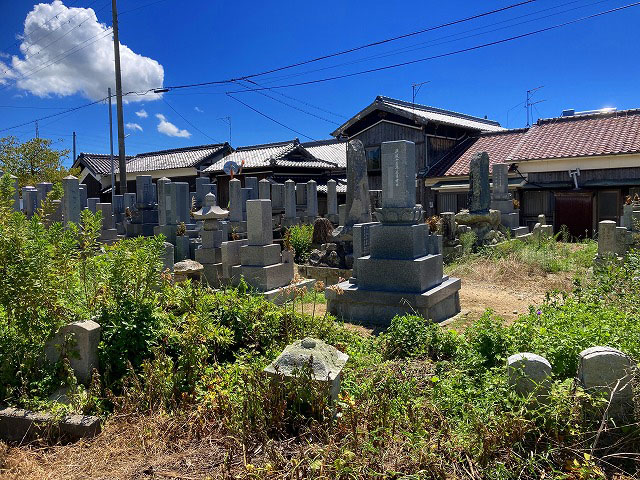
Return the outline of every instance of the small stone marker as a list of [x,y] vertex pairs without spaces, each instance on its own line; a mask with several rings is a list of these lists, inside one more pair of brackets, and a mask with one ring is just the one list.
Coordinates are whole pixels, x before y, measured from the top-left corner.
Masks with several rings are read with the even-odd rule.
[[598,227],[598,256],[604,256],[616,253],[616,222],[608,220],[599,222]]
[[326,382],[329,386],[331,403],[337,401],[340,390],[341,373],[349,357],[332,346],[318,339],[307,337],[287,346],[281,354],[268,366],[263,370],[268,374],[274,376],[295,377],[304,366],[310,366],[312,371],[312,378],[318,382]]
[[611,399],[611,405],[609,409],[610,415],[625,417],[633,414],[633,379],[638,367],[626,354],[612,347],[595,346],[584,350],[580,354],[580,361],[578,371],[578,379],[583,388],[589,392],[606,394],[607,400]]
[[532,394],[541,395],[547,395],[550,389],[552,368],[549,362],[542,356],[532,353],[525,352],[512,355],[507,359],[507,366],[510,386],[514,388],[519,395],[528,396]]
[[174,245],[168,242],[164,242],[164,253],[162,259],[163,263],[162,270],[163,271],[167,270],[172,271],[174,266],[175,250]]
[[58,361],[60,357],[60,349],[68,336],[72,343],[66,347],[76,351],[77,355],[69,355],[69,361],[71,366],[78,381],[84,384],[88,384],[91,380],[92,370],[98,367],[98,345],[100,341],[101,326],[93,320],[75,322],[62,327],[53,338],[48,341],[45,346],[45,357],[49,362],[54,363]]

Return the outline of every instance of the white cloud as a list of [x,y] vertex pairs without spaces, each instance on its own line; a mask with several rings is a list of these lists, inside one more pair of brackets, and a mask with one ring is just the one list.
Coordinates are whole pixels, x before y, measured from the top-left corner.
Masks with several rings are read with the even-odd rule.
[[[92,8],[67,8],[60,0],[56,0],[49,4],[41,3],[35,5],[24,21],[24,31],[21,35],[20,55],[13,55],[8,65],[12,68],[5,72],[6,66],[0,61],[0,83],[11,81],[19,88],[41,97],[52,95],[66,96],[79,93],[93,100],[106,97],[108,86],[115,90],[113,41],[110,28],[99,22]],[[120,44],[123,92],[144,91],[161,86],[164,78],[164,69],[157,61],[133,52],[128,46]],[[159,98],[160,94],[149,94],[144,96],[131,95],[124,97],[126,102],[147,101]]]
[[168,121],[164,115],[160,114],[156,114],[156,116],[159,120],[159,123],[157,127],[158,132],[173,137],[180,137],[189,138],[191,135],[191,133],[184,129],[180,129],[176,126]]
[[139,124],[132,122],[128,123],[126,123],[125,127],[131,130],[136,131],[136,130],[142,132],[143,130],[143,129]]
[[204,111],[200,108],[197,106],[195,106],[194,109],[196,112],[203,113]]
[[136,115],[140,118],[146,118],[148,117],[148,113],[143,109],[140,110],[135,112]]

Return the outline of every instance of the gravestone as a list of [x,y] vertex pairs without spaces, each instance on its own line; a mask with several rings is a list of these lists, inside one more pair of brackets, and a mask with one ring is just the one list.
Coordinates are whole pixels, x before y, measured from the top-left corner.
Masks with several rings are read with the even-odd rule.
[[328,311],[349,321],[370,324],[388,325],[394,316],[412,313],[434,321],[442,321],[460,312],[459,290],[461,280],[443,275],[443,258],[438,242],[430,238],[428,225],[422,222],[422,206],[415,204],[416,182],[415,143],[404,141],[382,143],[382,207],[375,211],[381,225],[370,228],[369,255],[353,259],[356,270],[355,284],[348,281],[338,284],[340,294],[334,289],[325,289]]
[[475,153],[470,162],[469,181],[470,188],[468,196],[468,209],[471,214],[485,214],[489,212],[490,201],[489,180],[489,158],[487,152]]
[[311,378],[315,381],[328,386],[331,405],[335,405],[338,399],[343,368],[348,360],[348,355],[327,344],[321,340],[307,337],[287,346],[281,354],[263,370],[275,379],[281,376],[288,378],[295,377],[301,374],[304,367],[311,366]]
[[20,191],[19,186],[18,179],[15,175],[10,175],[10,177],[12,181],[12,185],[14,190],[13,193],[13,207],[14,211],[20,211]]
[[258,198],[261,199],[267,199],[267,200],[271,199],[271,186],[270,182],[266,179],[263,179],[258,182]]
[[[375,228],[382,225],[380,222],[367,222],[369,223],[356,224],[353,228],[353,260],[366,256],[370,254],[371,236],[371,229]],[[357,262],[354,261],[352,272],[352,277],[350,280],[351,283],[355,283],[355,279],[357,276]]]
[[117,239],[117,231],[115,227],[114,217],[112,211],[112,203],[96,203],[96,210],[102,212],[102,227],[100,232],[99,241],[107,243],[111,243]]
[[80,223],[80,215],[81,209],[79,185],[78,179],[74,176],[70,175],[62,179],[63,189],[63,220],[65,226],[72,222],[78,224]]
[[604,395],[611,404],[609,409],[610,416],[627,418],[633,415],[633,379],[637,372],[637,367],[631,358],[622,352],[612,347],[595,346],[581,352],[577,377],[582,387],[588,392]]
[[243,188],[241,189],[242,199],[242,208],[243,220],[245,221],[247,220],[247,216],[246,203],[247,201],[252,199],[253,193],[253,189],[251,188]]
[[305,209],[307,200],[306,197],[307,192],[306,187],[306,183],[297,183],[296,186],[296,205],[300,207],[301,209]]
[[[127,236],[133,237],[144,236],[154,236],[154,227],[158,226],[158,211],[156,202],[157,196],[156,188],[152,181],[151,175],[137,175],[136,179],[135,210],[130,210],[131,217],[129,222],[126,227]],[[127,203],[127,199],[125,196],[125,206]]]
[[87,207],[87,203],[88,193],[87,186],[84,184],[79,184],[80,196],[80,203],[81,209],[85,209]]
[[87,209],[91,212],[95,214],[96,212],[96,205],[101,202],[99,198],[93,198],[93,197],[87,199]]
[[[347,194],[345,212],[345,220],[342,228],[336,228],[334,235],[349,241],[352,237],[352,233],[353,225],[360,223],[367,223],[372,221],[369,193],[367,170],[367,164],[363,145],[360,140],[352,140],[348,142],[347,151]],[[383,182],[388,183],[390,180],[383,175]],[[415,192],[415,177],[413,180],[412,191]],[[415,206],[415,196],[412,201]]]
[[229,190],[230,216],[229,218],[231,222],[242,222],[243,220],[242,193],[240,180],[236,179],[229,180]]
[[183,223],[188,224],[192,223],[190,212],[191,204],[190,206],[189,184],[186,182],[172,182],[171,196],[172,206],[175,210],[176,220],[177,224]]
[[248,244],[240,248],[240,265],[231,267],[232,278],[239,279],[241,276],[248,285],[264,294],[269,299],[273,301],[280,296],[280,288],[290,284],[294,275],[294,265],[292,261],[285,261],[280,245],[272,243],[273,239],[271,200],[257,200],[247,201],[247,232]]
[[493,188],[491,196],[491,208],[501,212],[501,221],[502,225],[509,229],[514,230],[519,227],[519,212],[514,210],[513,200],[508,189],[508,174],[509,164],[499,163],[493,166],[492,174],[493,184]]
[[507,362],[507,367],[509,380],[509,384],[518,394],[524,396],[537,395],[546,395],[550,392],[552,368],[550,364],[544,357],[531,353],[518,353],[508,357]]
[[124,194],[125,208],[125,209],[129,209],[131,212],[136,209],[136,193],[131,192],[129,193]]
[[[235,278],[231,268],[241,264],[240,253],[240,248],[243,246],[248,244],[248,240],[244,239],[239,240],[235,240],[223,242],[221,246],[222,269],[223,273],[223,282],[226,284],[236,284],[240,279],[240,277]],[[237,271],[237,275],[241,275],[241,271]]]
[[196,177],[196,189],[194,197],[195,199],[195,208],[199,209],[203,206],[204,198],[208,193],[212,193],[217,196],[217,185],[210,183],[209,177]]
[[37,195],[37,208],[41,208],[47,197],[48,193],[52,191],[53,188],[53,184],[49,182],[41,182],[36,185]]
[[35,187],[31,186],[26,186],[22,188],[23,209],[27,218],[31,218],[36,212],[37,208],[38,193]]
[[285,188],[284,184],[275,183],[271,185],[271,192],[272,208],[279,211],[284,210],[285,205],[284,201],[285,195]]
[[68,357],[72,369],[79,382],[86,385],[90,383],[93,369],[98,367],[98,346],[100,341],[101,327],[96,321],[89,320],[87,321],[80,321],[69,324],[61,328],[52,339],[48,340],[45,346],[45,356],[48,362],[55,363],[59,360],[61,351],[68,337],[71,341],[71,344],[67,345],[66,351],[76,352]]
[[308,222],[312,223],[318,215],[318,206],[317,185],[314,180],[309,180],[306,185],[306,214]]
[[285,216],[285,220],[288,222],[287,225],[291,225],[295,223],[297,214],[296,209],[296,186],[294,180],[288,179],[290,180],[285,181],[285,195],[284,202]]
[[248,189],[248,195],[247,200],[251,200],[258,199],[258,181],[257,177],[245,177],[245,188]]
[[616,254],[616,222],[608,220],[599,222],[598,237],[598,255],[601,257],[613,254]]
[[327,217],[332,223],[337,224],[339,219],[338,216],[337,183],[335,180],[331,179],[327,181]]
[[171,183],[170,179],[166,177],[162,177],[157,182],[158,208],[158,218],[159,226],[163,226],[167,225],[167,211],[171,206],[171,200],[167,198],[167,185]]
[[164,250],[162,259],[163,263],[162,271],[168,270],[172,272],[175,261],[175,248],[173,244],[169,242],[164,242]]

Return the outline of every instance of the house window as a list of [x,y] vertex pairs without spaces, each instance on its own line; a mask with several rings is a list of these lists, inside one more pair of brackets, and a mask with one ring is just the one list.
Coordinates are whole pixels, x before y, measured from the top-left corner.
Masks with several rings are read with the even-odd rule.
[[365,151],[367,162],[367,167],[368,171],[381,171],[381,148],[378,144],[378,146],[366,147]]

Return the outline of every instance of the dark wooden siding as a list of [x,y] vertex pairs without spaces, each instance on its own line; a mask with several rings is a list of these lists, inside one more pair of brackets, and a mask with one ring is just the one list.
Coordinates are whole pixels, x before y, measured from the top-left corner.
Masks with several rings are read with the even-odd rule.
[[[578,181],[581,186],[586,182],[593,181],[604,181],[609,180],[620,181],[634,179],[640,179],[640,167],[631,167],[627,168],[617,168],[605,169],[581,170]],[[573,186],[573,181],[566,170],[561,171],[536,172],[528,174],[529,183],[564,182],[570,182]],[[549,167],[553,166],[551,161]]]

